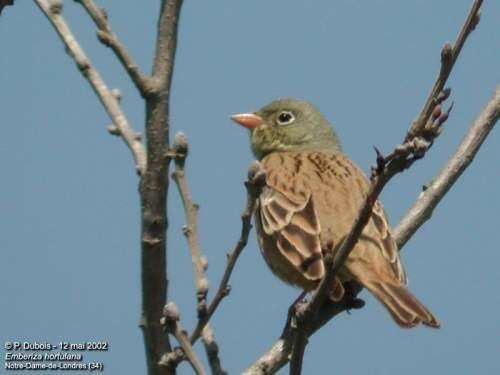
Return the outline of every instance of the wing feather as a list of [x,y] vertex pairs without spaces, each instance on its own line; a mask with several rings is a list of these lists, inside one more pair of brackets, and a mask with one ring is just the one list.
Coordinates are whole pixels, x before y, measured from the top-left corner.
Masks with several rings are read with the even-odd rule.
[[283,193],[268,186],[260,197],[260,215],[264,232],[274,238],[278,249],[285,259],[289,262],[305,277],[310,280],[320,280],[324,274],[324,267],[322,259],[320,236],[320,225],[315,211],[312,197],[310,193],[301,202],[296,195],[291,199]]
[[398,249],[394,239],[391,234],[389,225],[388,225],[384,209],[380,201],[376,201],[373,210],[371,218],[378,233],[377,239],[380,243],[379,248],[383,256],[389,261],[394,272],[398,280],[403,284],[407,284],[407,278],[406,273],[400,259]]

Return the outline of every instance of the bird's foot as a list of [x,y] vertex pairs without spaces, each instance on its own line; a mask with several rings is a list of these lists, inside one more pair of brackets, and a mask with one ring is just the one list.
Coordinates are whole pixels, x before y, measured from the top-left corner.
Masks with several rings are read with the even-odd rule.
[[345,292],[344,297],[345,304],[347,313],[350,313],[350,310],[363,308],[366,302],[362,299],[357,297],[357,295],[361,289],[360,284],[350,282],[346,282],[344,285]]

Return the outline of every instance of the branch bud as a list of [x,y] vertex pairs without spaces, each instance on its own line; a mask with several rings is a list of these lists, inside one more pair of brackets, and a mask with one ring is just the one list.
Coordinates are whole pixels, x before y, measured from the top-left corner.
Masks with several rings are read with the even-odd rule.
[[166,320],[165,321],[166,323],[173,322],[180,320],[180,314],[177,306],[172,302],[168,302],[165,306],[163,310],[163,316],[164,316]]
[[207,278],[202,278],[198,281],[197,286],[197,295],[199,299],[205,298],[208,292],[209,286],[209,282]]
[[447,88],[443,90],[439,93],[439,94],[436,99],[437,103],[440,104],[443,102],[450,96],[451,92],[451,88]]
[[248,178],[249,182],[255,185],[263,185],[265,182],[267,175],[266,177],[266,172],[263,166],[259,161],[255,160],[256,161],[253,161],[248,171]]
[[449,66],[451,63],[452,58],[453,54],[453,50],[452,45],[448,42],[446,42],[442,48],[441,53],[441,64],[444,66]]
[[105,46],[109,47],[111,43],[110,40],[111,40],[110,35],[108,32],[101,30],[97,30],[96,35],[99,41],[105,45]]
[[99,10],[101,13],[104,19],[108,20],[108,13],[106,9],[104,8],[100,8]]
[[434,121],[439,117],[440,117],[442,112],[441,109],[441,105],[437,105],[434,109],[432,113],[432,121]]
[[200,262],[202,267],[205,272],[208,268],[208,259],[204,254],[202,257],[201,255]]
[[118,127],[112,124],[110,125],[108,125],[107,129],[110,134],[116,136],[120,136],[121,134],[121,133]]
[[50,12],[54,14],[58,14],[62,13],[63,7],[63,1],[61,0],[51,0],[50,3]]
[[440,116],[438,120],[438,126],[442,125],[448,118],[450,113],[453,108],[454,104],[454,102],[453,101],[447,111]]
[[179,132],[175,134],[173,144],[173,149],[175,153],[179,154],[183,154],[187,156],[189,150],[187,137],[183,132]]
[[117,88],[113,88],[110,93],[118,102],[120,102],[122,98],[122,92]]
[[480,21],[481,17],[481,10],[478,10],[478,11],[475,15],[472,21],[471,26],[471,31],[473,31],[476,27]]

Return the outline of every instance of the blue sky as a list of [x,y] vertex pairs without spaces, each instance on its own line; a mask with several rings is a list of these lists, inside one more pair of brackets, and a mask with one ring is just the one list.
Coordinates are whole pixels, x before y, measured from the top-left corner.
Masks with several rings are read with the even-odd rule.
[[[3,302],[0,317],[0,340],[54,341],[109,341],[109,353],[85,354],[86,359],[103,361],[108,374],[145,372],[143,341],[137,325],[140,315],[140,275],[138,182],[130,154],[121,141],[105,132],[110,120],[34,2],[21,1],[5,9],[0,20],[0,101],[2,105],[0,224],[0,290]],[[172,132],[185,131],[192,147],[186,169],[194,199],[200,204],[200,238],[209,262],[208,277],[214,290],[225,266],[225,254],[237,240],[245,194],[242,183],[252,158],[246,132],[229,121],[229,114],[255,109],[278,96],[298,96],[314,102],[335,125],[348,155],[367,172],[374,159],[373,144],[389,152],[402,138],[407,127],[418,112],[438,70],[440,48],[445,41],[454,39],[472,1],[437,2],[428,0],[316,1],[257,0],[250,2],[222,0],[217,2],[187,1],[182,13],[171,106]],[[437,315],[444,326],[441,330],[398,328],[379,304],[365,292],[366,308],[337,317],[310,340],[304,364],[305,374],[386,374],[499,374],[498,347],[500,334],[499,247],[497,242],[500,180],[497,130],[492,132],[472,165],[440,205],[433,216],[404,249],[403,256],[410,280],[410,289]],[[500,80],[498,37],[499,2],[485,1],[480,25],[469,39],[449,80],[455,107],[444,132],[425,159],[392,181],[381,196],[393,224],[397,223],[427,181],[440,169]],[[232,281],[232,293],[221,305],[212,322],[220,346],[223,365],[230,373],[238,373],[256,359],[279,335],[289,305],[299,292],[281,283],[268,270],[260,256],[252,232],[251,241],[238,262]],[[94,26],[78,5],[68,0],[64,11],[77,37],[109,85],[123,91],[123,107],[136,130],[143,131],[144,110],[142,101],[111,52],[96,42]],[[159,1],[133,2],[111,0],[98,2],[108,9],[111,25],[145,71],[150,71]],[[190,330],[195,324],[195,303],[190,261],[181,229],[184,219],[178,194],[173,187],[169,195],[169,258],[170,298],[180,306],[184,326]],[[179,374],[190,373],[190,368],[182,364]]]

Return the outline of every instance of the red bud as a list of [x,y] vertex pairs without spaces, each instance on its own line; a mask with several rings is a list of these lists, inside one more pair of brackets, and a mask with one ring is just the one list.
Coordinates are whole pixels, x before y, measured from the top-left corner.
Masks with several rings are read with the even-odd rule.
[[437,105],[434,109],[432,113],[432,120],[434,121],[439,117],[440,117],[442,112],[441,107],[441,105]]

